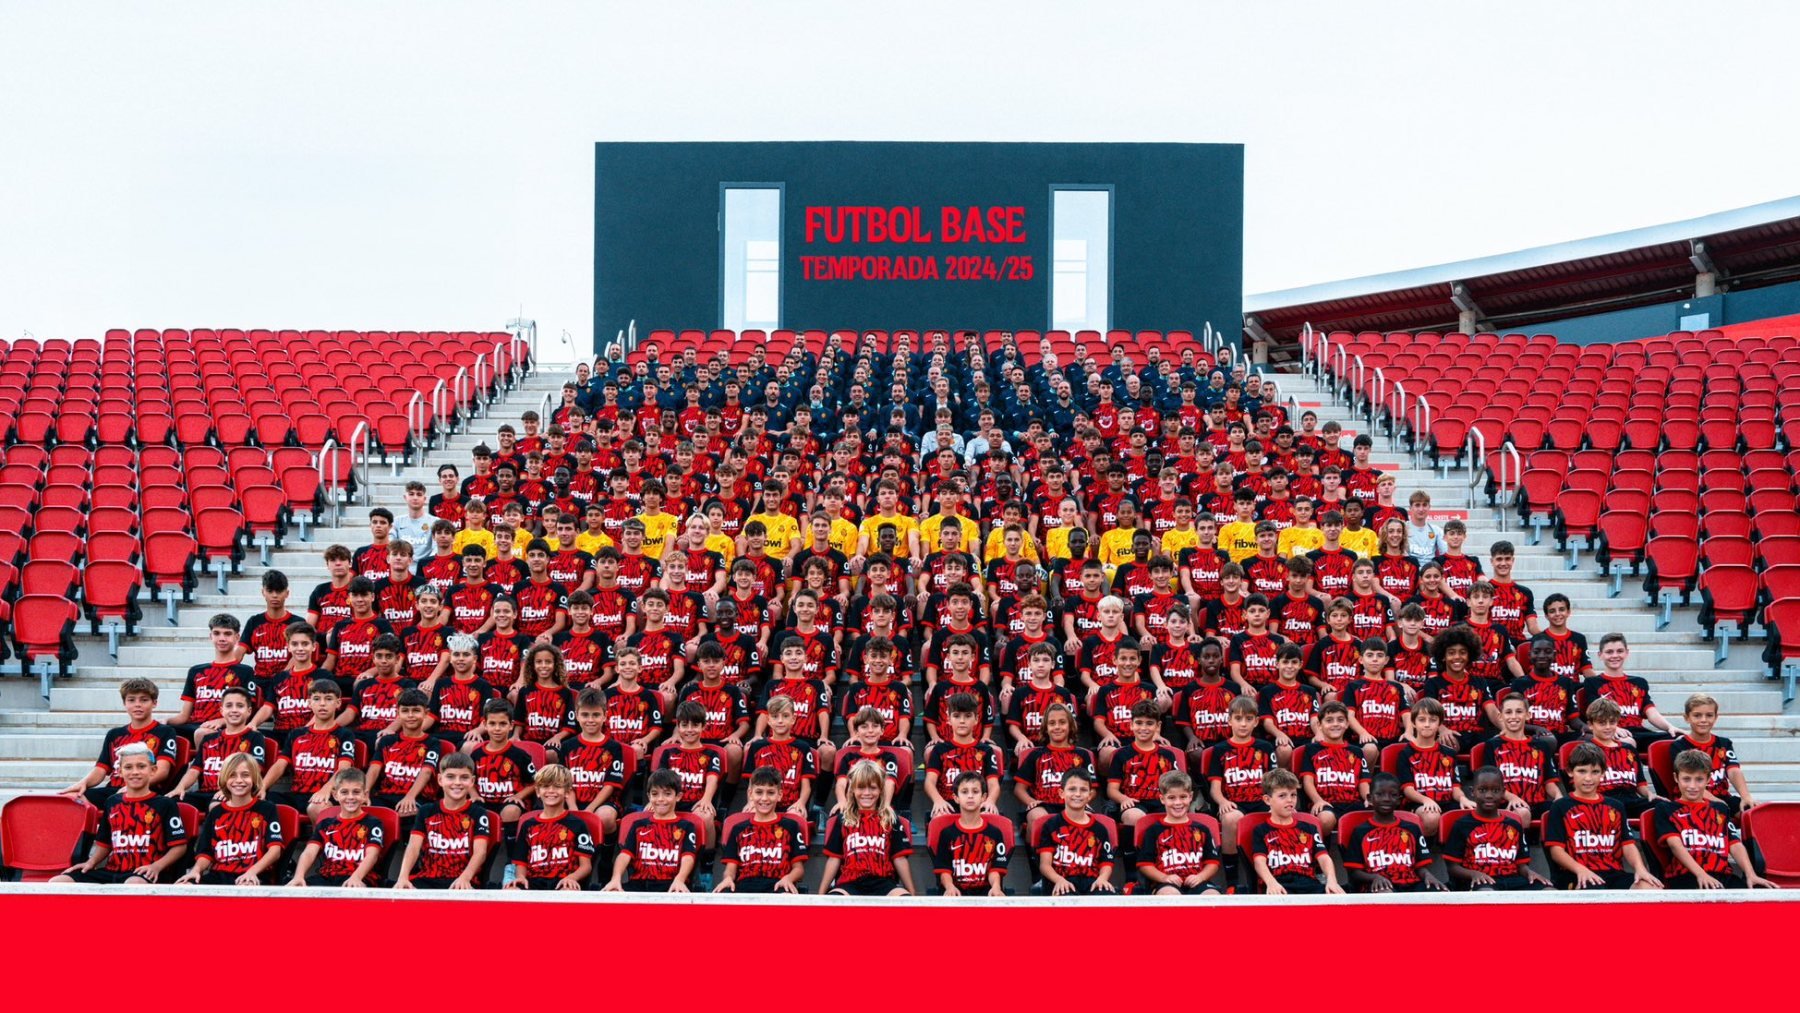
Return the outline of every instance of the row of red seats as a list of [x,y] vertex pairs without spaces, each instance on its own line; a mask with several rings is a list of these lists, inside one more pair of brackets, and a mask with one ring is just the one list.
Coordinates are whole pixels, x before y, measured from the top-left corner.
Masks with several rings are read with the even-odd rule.
[[[769,359],[778,361],[797,345],[816,355],[823,351],[830,335],[836,334],[847,351],[859,348],[872,336],[879,354],[892,354],[901,334],[909,335],[913,352],[929,350],[933,331],[775,330],[748,329],[741,332],[725,330],[654,330],[627,356],[627,362],[647,361],[649,349],[656,348],[660,361],[670,361],[692,347],[704,361],[724,350],[734,364],[746,361],[752,350],[762,348]],[[1191,331],[1051,331],[1020,330],[1013,335],[1027,364],[1040,362],[1044,340],[1064,364],[1072,360],[1078,344],[1101,362],[1109,361],[1108,352],[1113,345],[1122,343],[1140,368],[1149,349],[1157,346],[1165,358],[1179,360],[1184,350],[1192,349],[1211,363],[1211,356]],[[980,337],[989,356],[997,353],[1003,344],[1001,330],[984,331]],[[966,354],[966,348],[953,345],[954,349]]]

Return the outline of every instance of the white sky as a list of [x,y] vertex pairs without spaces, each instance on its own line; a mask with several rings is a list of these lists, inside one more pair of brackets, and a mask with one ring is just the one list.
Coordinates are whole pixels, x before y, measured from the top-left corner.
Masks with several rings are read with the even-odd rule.
[[61,4],[0,0],[0,337],[98,337],[106,327],[225,326],[496,329],[522,306],[551,339],[565,327],[587,348],[592,306],[592,143],[597,140],[955,140],[1243,142],[1247,147],[1245,274],[1249,293],[1449,261],[1686,218],[1800,193],[1800,77],[1792,69],[1800,6],[1770,3],[1424,3],[828,2]]

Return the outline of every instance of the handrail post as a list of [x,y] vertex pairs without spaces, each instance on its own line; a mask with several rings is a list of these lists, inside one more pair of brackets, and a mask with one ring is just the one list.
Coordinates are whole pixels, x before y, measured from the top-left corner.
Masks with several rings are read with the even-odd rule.
[[[1506,497],[1509,490],[1516,494],[1522,478],[1522,457],[1512,441],[1508,439],[1503,442],[1499,464],[1498,489],[1497,502],[1500,508],[1500,529],[1503,533],[1508,530],[1508,511]],[[1510,474],[1508,468],[1509,462],[1511,466]]]
[[1465,443],[1465,452],[1470,454],[1468,486],[1468,507],[1472,511],[1476,505],[1475,490],[1479,476],[1485,469],[1485,438],[1477,426],[1471,425]]
[[1299,340],[1301,355],[1302,374],[1311,375],[1312,371],[1311,339],[1312,331],[1310,323],[1305,323]]
[[1403,382],[1396,380],[1393,386],[1393,401],[1389,408],[1389,423],[1390,449],[1397,449],[1399,445],[1399,435],[1405,420],[1405,404],[1406,396]]
[[[433,430],[437,429],[439,423],[445,419],[445,397],[448,391],[447,382],[440,378],[436,382],[430,398]],[[442,444],[448,446],[449,434],[447,429],[442,434]]]
[[[370,429],[366,420],[358,423],[348,442],[352,456],[351,464],[353,478],[357,478],[360,470],[360,497],[362,505],[367,506],[371,501],[369,470],[370,444]],[[357,448],[359,441],[361,446],[360,465],[359,470]]]
[[407,416],[412,443],[422,458],[426,448],[426,434],[428,430],[424,393],[415,389],[407,407]]
[[[495,364],[490,363],[486,355],[478,355],[474,364],[473,377],[474,383],[473,414],[478,415],[485,414]],[[484,366],[488,375],[485,383],[483,375]]]
[[[502,350],[507,348],[507,342],[495,342],[492,353],[495,369],[495,377],[497,381],[499,375],[498,366],[502,358]],[[510,387],[516,367],[516,358],[509,361],[505,379],[506,384]]]
[[1353,411],[1357,410],[1364,393],[1365,386],[1367,381],[1367,366],[1360,355],[1352,356],[1352,363],[1355,368],[1354,381],[1353,381],[1349,406]]
[[[335,438],[329,438],[323,444],[315,461],[315,467],[324,481],[332,516],[332,526],[336,526],[341,515],[337,489],[341,478],[336,451],[338,444]],[[330,468],[330,476],[326,477],[325,465],[328,461]]]
[[1347,384],[1349,365],[1347,360],[1348,354],[1344,345],[1341,343],[1335,346],[1336,358],[1336,367],[1333,378],[1333,386],[1340,384]]
[[1414,463],[1417,464],[1423,443],[1429,435],[1432,418],[1432,412],[1425,394],[1421,393],[1415,400],[1414,410],[1415,414],[1414,429],[1415,436],[1413,450]]
[[1375,367],[1374,372],[1376,378],[1367,400],[1369,426],[1373,429],[1378,424],[1380,411],[1385,407],[1386,384],[1384,371],[1382,367]]
[[[467,367],[459,367],[457,373],[452,381],[452,390],[454,402],[456,423],[460,424],[464,422],[463,415],[463,407],[465,400],[464,388],[468,388],[467,400],[473,403],[473,391],[474,385]],[[473,411],[471,406],[471,417]]]
[[553,401],[552,396],[549,392],[545,392],[542,396],[538,405],[538,414],[544,425],[547,428],[552,417],[553,409]]

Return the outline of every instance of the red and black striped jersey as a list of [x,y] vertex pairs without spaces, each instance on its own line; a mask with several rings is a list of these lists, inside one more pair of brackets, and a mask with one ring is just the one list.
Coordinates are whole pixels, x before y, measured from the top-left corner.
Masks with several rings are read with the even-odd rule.
[[1185,607],[1185,599],[1165,590],[1133,596],[1132,614],[1142,618],[1147,632],[1159,646],[1167,641],[1165,625],[1169,611],[1179,605]]
[[1279,731],[1297,741],[1303,742],[1312,738],[1312,721],[1318,709],[1318,690],[1314,687],[1302,684],[1287,686],[1278,681],[1258,687],[1257,693],[1260,716],[1272,720]]
[[219,779],[225,759],[236,753],[248,753],[256,762],[259,769],[264,770],[280,755],[274,746],[257,730],[248,729],[235,733],[221,731],[206,738],[200,742],[189,765],[201,773],[196,789],[203,792],[212,792],[220,789]]
[[108,842],[110,849],[104,867],[108,872],[127,873],[159,860],[174,846],[190,840],[190,829],[185,825],[176,799],[153,794],[134,799],[121,790],[107,800],[100,814],[97,838]]
[[1404,729],[1404,716],[1409,710],[1402,687],[1395,682],[1385,679],[1358,678],[1347,685],[1344,691],[1343,701],[1366,731],[1382,742],[1391,742],[1398,739]]
[[1547,629],[1537,635],[1551,642],[1555,650],[1551,669],[1556,675],[1571,679],[1584,678],[1592,673],[1592,665],[1588,658],[1588,645],[1586,637],[1581,633],[1571,630],[1559,635],[1552,630]]
[[669,681],[673,675],[675,661],[683,659],[683,638],[674,630],[665,627],[657,630],[641,630],[625,638],[624,643],[637,649],[640,657],[640,681],[647,685],[660,685]]
[[1387,598],[1377,593],[1362,595],[1352,591],[1343,596],[1350,601],[1352,610],[1352,622],[1351,631],[1354,637],[1361,639],[1372,637],[1387,639],[1394,620],[1393,611]]
[[1182,693],[1199,678],[1199,667],[1194,642],[1177,644],[1159,643],[1152,648],[1150,659],[1150,671],[1173,693]]
[[775,770],[782,780],[780,806],[786,808],[798,802],[801,784],[813,781],[817,774],[816,750],[811,741],[794,738],[783,740],[762,738],[754,740],[746,747],[743,765],[746,772],[765,767]]
[[667,724],[663,701],[659,692],[641,685],[628,690],[616,684],[606,690],[608,706],[606,732],[628,743],[644,737],[650,730],[666,728]]
[[308,612],[318,617],[314,627],[321,630],[328,630],[340,621],[349,618],[351,611],[348,596],[348,582],[341,586],[335,586],[328,580],[316,586],[309,596]]
[[1523,828],[1513,820],[1500,814],[1489,820],[1472,812],[1453,823],[1442,848],[1446,861],[1492,877],[1510,877],[1520,875],[1529,861],[1530,855]]
[[980,739],[967,743],[960,743],[947,739],[932,744],[926,754],[925,769],[935,782],[939,795],[947,800],[953,797],[955,781],[964,773],[975,773],[985,778],[998,778],[1003,775],[1004,761],[1000,751],[993,743]]
[[884,827],[877,813],[848,811],[830,819],[824,844],[824,854],[841,862],[835,885],[841,886],[869,879],[883,879],[895,877],[895,863],[911,854],[910,831],[905,820],[895,814],[891,825]]
[[796,865],[806,860],[806,829],[800,817],[787,813],[778,813],[765,823],[754,818],[742,821],[732,826],[723,843],[720,853],[722,864],[735,868],[738,880],[780,879],[791,873]]
[[880,713],[883,719],[882,742],[894,742],[900,735],[899,724],[902,719],[912,719],[913,707],[911,694],[907,687],[890,679],[877,683],[858,683],[851,686],[842,697],[839,709],[847,725],[862,708],[871,707]]
[[252,664],[255,676],[265,682],[288,667],[287,627],[294,622],[302,621],[302,617],[286,612],[280,617],[271,619],[265,611],[251,616],[245,621],[240,637],[245,653],[245,659]]
[[1503,628],[1514,643],[1526,640],[1526,620],[1537,615],[1534,602],[1535,596],[1530,589],[1513,581],[1503,581],[1493,578],[1492,583],[1495,589],[1490,621]]
[[668,883],[677,879],[683,858],[698,856],[698,834],[691,816],[676,814],[666,819],[652,817],[639,820],[623,833],[619,845],[620,854],[631,856],[627,876],[630,881]]
[[949,720],[949,705],[953,697],[960,694],[975,696],[979,704],[976,734],[981,737],[994,727],[997,719],[995,702],[987,686],[979,682],[964,683],[949,679],[942,679],[927,693],[923,704],[922,719],[935,726],[939,738],[948,739],[953,735]]
[[[1700,801],[1664,800],[1655,807],[1652,826],[1658,841],[1677,840],[1702,869],[1712,875],[1728,874],[1732,871],[1730,849],[1742,839],[1726,803],[1709,796]],[[1671,853],[1663,864],[1662,874],[1666,877],[1687,875],[1686,869]]]
[[435,731],[460,737],[476,727],[482,719],[482,709],[487,700],[496,698],[498,694],[492,685],[478,675],[465,682],[449,675],[434,684],[430,708],[436,719]]
[[220,718],[219,704],[226,689],[242,687],[251,693],[253,707],[259,703],[260,685],[255,681],[252,665],[206,663],[193,666],[189,669],[181,694],[181,700],[192,704],[191,721],[197,724],[208,722]]
[[364,545],[352,553],[352,570],[354,574],[366,577],[371,581],[381,581],[389,572],[389,543]]
[[1512,681],[1507,691],[1523,696],[1528,706],[1528,721],[1555,735],[1562,735],[1572,728],[1571,722],[1579,716],[1578,703],[1579,687],[1570,679],[1556,675],[1546,679],[1529,674]]
[[1632,794],[1646,781],[1641,758],[1632,739],[1627,735],[1622,734],[1615,737],[1614,742],[1604,745],[1594,743],[1602,751],[1605,762],[1605,771],[1600,791],[1607,794]]
[[1287,574],[1286,561],[1278,556],[1264,556],[1259,554],[1245,561],[1244,568],[1248,593],[1261,594],[1271,600],[1284,595],[1287,585]]
[[316,793],[327,785],[343,765],[354,762],[356,755],[356,738],[349,729],[336,727],[320,730],[308,725],[289,732],[284,749],[291,772],[291,791],[296,794]]
[[399,676],[389,678],[366,677],[355,683],[352,694],[352,704],[357,709],[358,715],[355,727],[360,731],[382,731],[398,719],[398,699],[401,693],[418,685],[412,679]]
[[575,874],[583,857],[591,860],[595,853],[595,842],[586,825],[579,817],[566,811],[552,819],[540,810],[525,814],[520,820],[510,847],[510,859],[522,875],[533,881],[549,881],[562,879]]
[[1064,618],[1072,618],[1076,636],[1084,640],[1091,635],[1097,635],[1100,629],[1100,624],[1097,611],[1099,602],[1108,595],[1104,593],[1089,596],[1084,590],[1074,595],[1064,597],[1060,604],[1060,610]]
[[703,741],[711,743],[721,742],[745,724],[749,719],[748,705],[737,687],[721,683],[715,687],[708,687],[702,682],[692,682],[683,687],[679,695],[679,701],[696,700],[705,710],[706,716],[701,735]]
[[1067,689],[1053,684],[1047,688],[1039,689],[1029,681],[1015,689],[1010,701],[1006,717],[1007,724],[1020,730],[1031,743],[1041,746],[1045,744],[1044,713],[1053,704],[1060,703],[1069,709],[1072,715],[1079,715],[1080,709],[1074,693]]
[[473,857],[474,844],[477,840],[494,838],[495,818],[479,803],[466,803],[461,809],[447,809],[442,802],[421,805],[410,824],[410,836],[419,838],[422,844],[418,859],[411,873],[412,877],[430,879],[451,879],[463,875]]
[[1404,604],[1417,604],[1425,614],[1423,632],[1426,637],[1437,637],[1453,625],[1465,620],[1468,612],[1466,604],[1442,595],[1427,595],[1415,592]]
[[1371,820],[1358,826],[1352,834],[1350,845],[1344,856],[1345,867],[1385,878],[1396,886],[1407,887],[1419,884],[1425,868],[1434,861],[1428,840],[1418,826],[1400,819],[1391,824],[1379,824]]
[[1275,633],[1304,648],[1314,643],[1322,633],[1326,602],[1315,595],[1310,594],[1300,597],[1290,597],[1284,593],[1271,599],[1271,612],[1270,627]]
[[837,670],[835,641],[830,630],[820,625],[811,630],[803,632],[796,628],[789,628],[773,636],[771,647],[771,656],[779,656],[781,645],[798,639],[805,649],[803,669],[807,678],[829,682],[835,678]]
[[370,796],[402,795],[411,790],[421,774],[428,771],[433,774],[416,798],[420,801],[433,801],[439,796],[435,776],[442,750],[441,742],[428,735],[409,737],[401,732],[378,737],[372,761],[382,766],[379,775],[369,787]]
[[[699,593],[691,591],[673,591],[668,593],[670,598],[663,624],[686,641],[705,633],[707,610],[705,600]],[[822,603],[821,620],[823,625],[825,614]]]
[[1589,704],[1598,699],[1607,699],[1618,705],[1621,712],[1619,727],[1626,729],[1641,727],[1645,724],[1645,711],[1654,705],[1646,680],[1636,676],[1611,676],[1602,674],[1590,677],[1583,681],[1578,699],[1578,706],[1584,711]]
[[1472,742],[1468,735],[1485,736],[1492,733],[1484,708],[1492,700],[1491,685],[1485,677],[1456,678],[1447,673],[1440,673],[1427,680],[1423,695],[1436,699],[1443,707],[1445,714],[1443,725],[1464,737],[1458,743],[1459,750],[1467,748]]
[[1132,711],[1139,702],[1155,702],[1156,696],[1155,688],[1140,678],[1135,678],[1128,682],[1115,682],[1103,686],[1094,696],[1092,717],[1097,720],[1103,720],[1113,735],[1123,741],[1132,738]]
[[554,636],[552,643],[562,653],[566,679],[569,686],[578,690],[602,676],[612,656],[612,643],[605,633],[591,627],[581,634],[566,630]]
[[1318,874],[1317,858],[1325,853],[1325,846],[1316,824],[1296,819],[1285,825],[1268,821],[1258,824],[1251,833],[1251,854],[1264,859],[1271,874],[1279,879],[1288,877],[1315,878]]
[[1177,721],[1192,730],[1197,740],[1203,744],[1218,742],[1229,736],[1229,707],[1238,694],[1234,684],[1223,681],[1211,684],[1201,680],[1191,685],[1179,699]]
[[1413,596],[1418,586],[1418,564],[1409,556],[1383,553],[1374,560],[1376,584],[1384,591],[1403,601]]
[[1535,745],[1535,741],[1529,737],[1515,740],[1498,735],[1486,741],[1486,763],[1500,769],[1507,790],[1529,804],[1535,805],[1548,801],[1547,786],[1555,776],[1555,770],[1549,756]]
[[623,587],[616,585],[612,587],[597,586],[590,592],[593,598],[592,626],[606,635],[615,643],[625,635],[627,620],[634,612],[636,595]]
[[499,595],[512,595],[528,578],[529,574],[525,562],[515,557],[509,557],[492,560],[484,571],[485,585]]
[[141,743],[151,749],[155,760],[167,760],[173,767],[179,755],[179,734],[161,723],[153,721],[142,728],[134,728],[128,725],[111,729],[106,733],[95,764],[110,775],[108,783],[114,787],[124,787],[117,769],[117,753],[123,746]]
[[1066,878],[1095,878],[1103,871],[1114,867],[1114,843],[1095,817],[1088,815],[1084,821],[1071,821],[1065,811],[1056,811],[1046,818],[1038,831],[1036,849],[1039,855],[1051,854],[1051,867],[1057,874]]
[[[312,842],[321,846],[314,874],[331,879],[339,879],[352,875],[365,859],[369,848],[383,849],[387,844],[385,831],[379,820],[362,810],[352,817],[339,814],[324,817],[315,824],[312,833]],[[373,882],[380,881],[380,868],[378,862],[368,878]]]
[[1583,799],[1570,795],[1554,801],[1542,822],[1545,848],[1559,847],[1578,863],[1592,871],[1617,871],[1624,868],[1623,853],[1625,844],[1633,840],[1629,820],[1622,805],[1609,798]]
[[1303,777],[1310,776],[1313,780],[1315,790],[1324,801],[1334,804],[1354,803],[1363,800],[1362,786],[1369,781],[1367,763],[1360,748],[1343,741],[1333,743],[1316,740],[1302,747],[1296,767]]
[[534,684],[519,691],[515,706],[516,719],[520,726],[520,736],[527,741],[543,743],[566,731],[574,731],[577,727],[575,720],[575,694],[565,686],[549,686]]
[[1113,683],[1118,673],[1116,654],[1119,645],[1128,636],[1122,629],[1118,636],[1109,638],[1099,631],[1084,637],[1081,642],[1079,663],[1081,674],[1103,689]]
[[521,633],[534,638],[549,631],[558,619],[566,615],[567,592],[562,585],[547,578],[543,581],[527,580],[516,589],[514,596],[517,606],[517,626]]
[[1278,678],[1277,657],[1280,649],[1286,642],[1285,638],[1273,633],[1254,634],[1242,631],[1231,638],[1226,655],[1228,661],[1250,686],[1257,687],[1276,682]]
[[1025,786],[1029,796],[1053,808],[1063,805],[1061,786],[1063,777],[1069,770],[1079,768],[1094,772],[1095,765],[1093,754],[1087,748],[1076,746],[1044,746],[1032,747],[1020,761],[1014,779]]
[[1220,572],[1224,564],[1230,561],[1229,555],[1214,547],[1202,547],[1183,549],[1178,558],[1179,565],[1194,593],[1202,599],[1215,599],[1221,594]]
[[1191,820],[1174,824],[1163,818],[1145,826],[1141,823],[1136,853],[1139,868],[1155,868],[1166,875],[1184,877],[1204,872],[1207,867],[1220,865],[1219,845],[1207,827]]
[[723,755],[718,747],[704,745],[688,748],[671,742],[657,751],[654,765],[656,769],[674,769],[681,778],[681,803],[688,806],[697,803],[703,797],[708,779],[716,780],[723,777],[724,769]]
[[641,553],[622,552],[617,578],[619,586],[634,596],[641,596],[660,576],[660,565]]
[[1698,750],[1710,758],[1712,765],[1709,788],[1712,794],[1722,799],[1732,798],[1733,787],[1729,777],[1729,771],[1739,768],[1739,763],[1730,739],[1716,734],[1706,743],[1697,742],[1690,731],[1675,737],[1670,755],[1677,756],[1688,750]]
[[1319,593],[1331,599],[1347,596],[1350,592],[1355,563],[1359,557],[1356,553],[1348,549],[1327,550],[1322,548],[1313,550],[1306,555],[1314,567],[1314,585]]
[[1415,697],[1422,694],[1425,686],[1434,669],[1434,665],[1429,648],[1429,641],[1422,637],[1412,646],[1406,645],[1403,634],[1388,643],[1389,672],[1394,681],[1414,693]]
[[940,831],[932,853],[934,874],[950,876],[955,887],[964,892],[985,891],[990,887],[990,874],[997,871],[1004,875],[1010,857],[1004,832],[984,819],[976,829],[965,828],[959,819]]
[[449,614],[449,622],[457,632],[473,634],[488,622],[496,592],[491,582],[485,581],[478,586],[459,582],[445,592],[445,605]]
[[1156,799],[1160,796],[1160,781],[1165,774],[1185,769],[1185,761],[1181,753],[1169,746],[1154,744],[1146,750],[1133,741],[1118,748],[1112,755],[1107,778],[1125,796],[1141,801]]
[[579,588],[593,568],[592,556],[571,546],[563,546],[557,552],[552,554],[547,567],[549,580],[564,588]]
[[1237,743],[1228,739],[1209,746],[1204,757],[1204,771],[1209,782],[1219,784],[1223,797],[1234,804],[1262,801],[1262,777],[1273,765],[1274,746],[1265,740],[1255,739],[1245,743]]
[[512,687],[522,677],[525,652],[533,645],[534,638],[522,632],[503,633],[495,629],[479,635],[477,651],[477,672],[492,685],[499,687]]
[[416,574],[409,574],[405,580],[396,582],[388,575],[376,581],[374,609],[375,614],[388,622],[396,629],[403,629],[414,625],[418,622],[417,593],[426,583],[425,579]]
[[303,671],[284,670],[263,681],[260,693],[262,701],[274,707],[274,727],[277,732],[287,732],[310,723],[312,719],[310,698],[312,682],[330,675],[316,666],[312,666]]
[[1352,636],[1341,640],[1327,635],[1312,646],[1303,667],[1304,672],[1323,681],[1337,693],[1341,695],[1350,682],[1361,674],[1360,653],[1360,642]]
[[325,639],[327,660],[331,661],[333,674],[340,682],[353,681],[368,671],[372,664],[373,643],[377,638],[394,632],[392,625],[375,615],[362,618],[347,617],[332,627]]
[[450,589],[460,583],[462,576],[461,557],[451,554],[429,556],[417,564],[417,573],[425,582],[438,591],[440,595],[447,595]]
[[619,792],[624,791],[626,776],[626,746],[614,736],[604,734],[599,740],[589,740],[579,735],[561,742],[558,751],[563,765],[570,769],[574,796],[578,805],[584,808],[591,804],[607,786],[611,786]]
[[1455,555],[1438,555],[1435,560],[1443,567],[1445,586],[1457,595],[1466,598],[1470,588],[1483,577],[1484,572],[1480,562],[1477,558],[1464,554]]
[[1442,804],[1452,798],[1460,781],[1457,771],[1455,753],[1435,744],[1428,748],[1406,740],[1401,745],[1395,772],[1403,785],[1412,787],[1418,794]]

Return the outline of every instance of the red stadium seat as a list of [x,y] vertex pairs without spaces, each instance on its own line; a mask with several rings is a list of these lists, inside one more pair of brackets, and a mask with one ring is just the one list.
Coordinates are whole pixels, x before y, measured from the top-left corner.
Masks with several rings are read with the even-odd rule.
[[1755,613],[1759,592],[1759,583],[1757,573],[1749,567],[1717,566],[1707,570],[1700,575],[1697,585],[1702,597],[1702,607],[1699,614],[1699,622],[1709,640],[1717,638],[1718,644],[1715,666],[1724,662],[1731,636],[1746,634],[1751,616]]
[[11,626],[15,653],[25,668],[39,667],[41,693],[48,699],[52,674],[65,675],[77,653],[73,638],[74,624],[79,614],[76,605],[67,598],[54,595],[28,595],[20,596],[13,604]]
[[108,636],[109,652],[116,660],[120,635],[136,636],[136,623],[142,618],[137,600],[142,584],[142,573],[134,563],[119,561],[90,561],[82,572],[83,601],[92,632],[98,634],[104,629]]
[[1755,842],[1766,863],[1764,876],[1784,888],[1800,887],[1800,802],[1786,801],[1762,802],[1744,814],[1744,830]]
[[79,859],[75,852],[86,836],[98,829],[100,813],[82,797],[47,794],[23,794],[8,800],[0,811],[0,852],[6,869],[18,873],[21,880],[27,882],[44,882],[60,874]]

